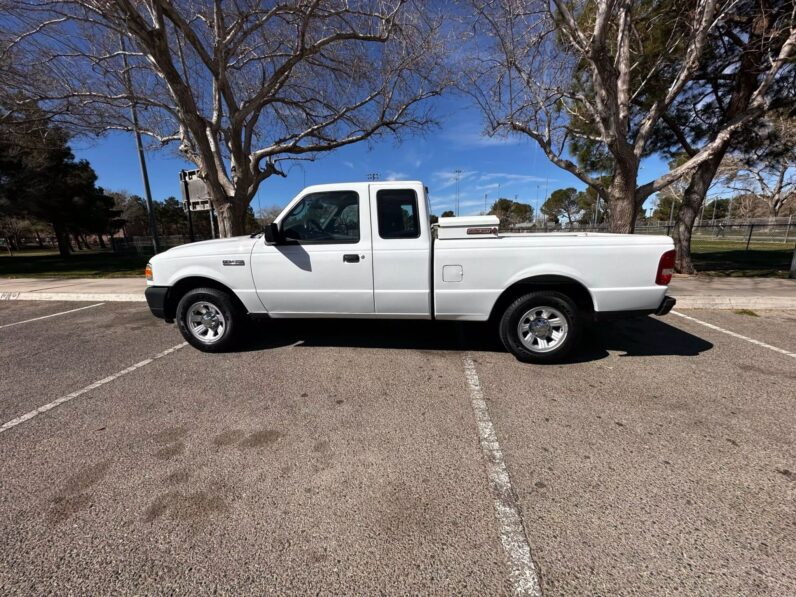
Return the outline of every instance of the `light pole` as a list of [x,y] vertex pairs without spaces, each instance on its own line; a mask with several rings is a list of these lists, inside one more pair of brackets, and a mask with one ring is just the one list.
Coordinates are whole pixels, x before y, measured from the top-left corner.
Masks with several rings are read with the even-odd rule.
[[789,278],[792,279],[796,279],[796,246],[794,246],[794,250],[792,259],[789,272]]
[[287,174],[289,174],[291,170],[295,167],[299,167],[302,171],[303,175],[303,184],[302,189],[307,187],[306,186],[306,172],[305,168],[302,163],[296,162],[291,165],[288,169]]
[[459,216],[460,206],[460,177],[462,173],[461,169],[455,169],[454,172],[456,184],[456,216]]
[[130,104],[131,115],[139,159],[140,166],[144,187],[148,216],[149,227],[153,243],[153,249],[155,254],[160,253],[160,244],[157,231],[157,227],[147,168],[145,158],[135,100],[133,95],[132,84],[127,56],[123,37],[120,37],[124,70],[124,77],[128,92],[131,95]]
[[599,203],[600,199],[599,195],[596,195],[595,203],[594,222],[594,226],[596,229],[598,225],[599,215]]
[[190,192],[188,182],[188,173],[184,170],[180,170],[180,180],[182,180],[184,201],[187,211],[187,216],[189,228],[189,239],[191,243],[195,242],[195,238],[191,211]]

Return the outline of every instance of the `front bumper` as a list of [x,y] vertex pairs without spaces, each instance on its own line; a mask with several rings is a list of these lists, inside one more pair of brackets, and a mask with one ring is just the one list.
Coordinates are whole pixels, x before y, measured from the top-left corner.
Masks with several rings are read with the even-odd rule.
[[666,295],[663,299],[660,305],[654,315],[662,316],[668,314],[676,304],[676,298]]
[[145,291],[145,298],[152,314],[157,317],[163,319],[167,319],[166,314],[166,303],[169,287],[157,286],[148,286]]

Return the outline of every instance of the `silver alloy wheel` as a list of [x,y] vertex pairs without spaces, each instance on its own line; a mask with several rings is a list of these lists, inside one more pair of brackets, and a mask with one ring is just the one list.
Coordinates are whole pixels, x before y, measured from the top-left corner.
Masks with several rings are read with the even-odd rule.
[[548,306],[540,306],[529,310],[519,319],[517,330],[521,342],[528,350],[538,353],[546,353],[558,348],[566,339],[568,331],[567,321],[560,311]]
[[205,301],[200,301],[191,305],[187,311],[186,322],[193,336],[205,344],[211,344],[216,342],[222,338],[226,330],[226,321],[220,309],[212,303]]

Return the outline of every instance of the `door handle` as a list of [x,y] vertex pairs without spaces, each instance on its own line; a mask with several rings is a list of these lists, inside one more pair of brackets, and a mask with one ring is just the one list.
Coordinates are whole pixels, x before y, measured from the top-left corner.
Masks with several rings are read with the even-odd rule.
[[344,254],[343,257],[343,261],[346,263],[356,263],[360,262],[360,256],[357,254]]

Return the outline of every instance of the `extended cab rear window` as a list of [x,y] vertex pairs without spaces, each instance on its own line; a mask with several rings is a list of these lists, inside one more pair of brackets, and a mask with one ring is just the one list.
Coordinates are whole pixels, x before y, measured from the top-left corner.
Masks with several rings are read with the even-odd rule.
[[415,191],[410,189],[379,190],[376,197],[379,235],[382,239],[396,239],[419,238],[420,232],[417,198]]
[[343,243],[356,243],[360,240],[359,219],[359,204],[358,193],[351,191],[330,191],[332,192],[313,193],[304,197],[282,221],[282,233],[286,241],[306,243],[330,244]]

